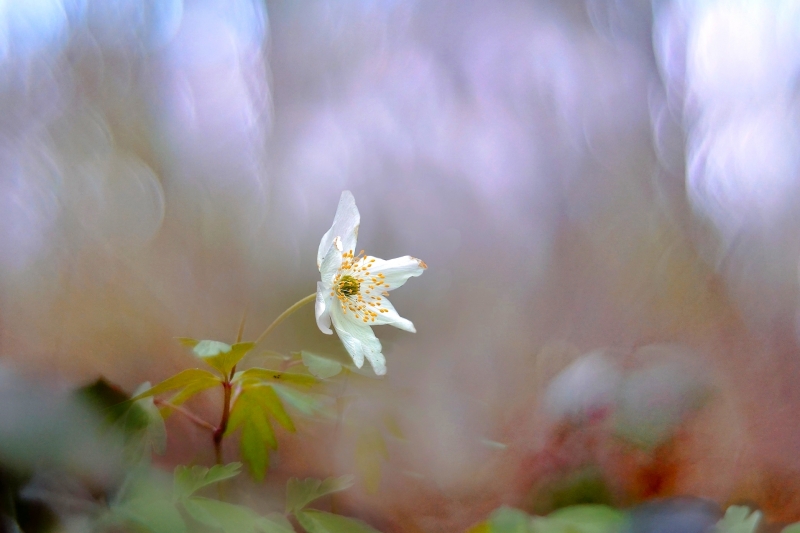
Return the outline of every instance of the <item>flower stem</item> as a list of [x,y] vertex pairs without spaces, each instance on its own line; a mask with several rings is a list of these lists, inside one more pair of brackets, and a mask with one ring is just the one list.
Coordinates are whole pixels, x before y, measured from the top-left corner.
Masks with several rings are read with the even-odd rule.
[[212,437],[215,453],[216,463],[222,466],[222,441],[227,427],[230,414],[231,386],[230,379],[227,377],[222,383],[224,391],[223,411],[220,424],[215,430]]
[[[219,426],[213,429],[212,439],[215,453],[216,464],[223,465],[222,442],[228,426],[231,411],[232,381],[235,370],[235,365],[231,370],[230,375],[226,375],[222,384],[224,393],[223,402],[223,411]],[[316,292],[297,302],[287,309],[273,321],[257,339],[256,344],[263,340],[267,335],[285,319],[293,313],[308,303],[316,299]],[[246,314],[242,318],[237,334],[237,342],[241,341],[244,329]]]
[[276,327],[285,319],[303,306],[315,300],[316,298],[316,293],[313,293],[308,296],[300,300],[287,309],[272,322],[256,340],[254,344],[258,344],[261,341]]

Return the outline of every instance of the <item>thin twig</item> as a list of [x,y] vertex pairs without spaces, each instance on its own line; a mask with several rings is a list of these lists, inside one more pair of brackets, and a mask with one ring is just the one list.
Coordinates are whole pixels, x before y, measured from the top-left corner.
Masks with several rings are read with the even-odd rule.
[[245,309],[242,316],[238,330],[236,339],[236,343],[240,343],[242,341],[245,325],[247,314],[247,309]]
[[156,405],[165,407],[173,410],[183,415],[197,425],[211,431],[216,431],[217,428],[208,422],[202,419],[187,409],[164,400],[158,399],[154,401]]

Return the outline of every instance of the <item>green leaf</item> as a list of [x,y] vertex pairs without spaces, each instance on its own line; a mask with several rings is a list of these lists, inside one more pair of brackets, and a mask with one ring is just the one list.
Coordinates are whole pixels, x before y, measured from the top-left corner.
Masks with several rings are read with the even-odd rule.
[[529,533],[531,530],[531,517],[521,510],[503,506],[493,512],[488,521],[490,533]]
[[785,527],[781,532],[782,533],[800,533],[800,522],[796,522],[798,523],[791,524]]
[[269,457],[267,447],[277,449],[277,441],[267,416],[267,409],[264,404],[264,396],[269,397],[269,392],[263,391],[268,388],[259,386],[244,390],[238,397],[233,406],[226,434],[230,434],[241,426],[240,445],[240,452],[253,478],[259,481],[263,480],[269,464]]
[[718,533],[754,533],[757,529],[763,514],[759,511],[751,511],[747,506],[731,506],[727,508],[724,516],[717,524],[715,530]]
[[115,518],[138,524],[153,533],[186,533],[186,526],[179,512],[175,507],[173,503],[167,500],[160,500],[148,497],[141,497],[126,501],[111,510]]
[[295,530],[287,518],[283,515],[276,513],[272,513],[259,519],[256,527],[265,533],[295,533]]
[[238,343],[231,345],[218,341],[210,340],[199,340],[188,338],[179,338],[178,340],[184,345],[192,348],[193,353],[198,357],[216,369],[224,375],[228,376],[235,365],[256,345],[252,342]]
[[273,386],[274,390],[282,400],[304,414],[310,416],[316,413],[321,413],[325,416],[330,417],[334,416],[330,409],[326,409],[326,407],[318,396],[300,391],[290,387],[275,384]]
[[202,390],[221,384],[221,380],[208,371],[200,369],[187,369],[149,389],[133,397],[131,400],[136,401],[145,398],[157,395],[162,393],[184,388],[190,385],[198,387]]
[[[113,424],[130,408],[130,404],[126,402],[131,398],[124,390],[102,377],[91,383],[75,390],[75,397],[81,402],[87,404],[95,410],[103,417],[108,424]],[[142,425],[146,424],[146,420],[142,419]],[[135,430],[140,428],[132,428]]]
[[174,498],[176,501],[188,497],[201,488],[238,475],[241,471],[242,463],[235,462],[224,465],[216,465],[210,468],[199,466],[190,467],[181,465],[175,468],[174,475]]
[[576,505],[562,508],[549,514],[547,517],[533,519],[533,533],[615,533],[620,530],[625,519],[623,513],[610,507],[603,505],[586,504],[588,505]]
[[240,448],[243,458],[248,465],[250,471],[255,479],[262,480],[269,464],[269,460],[267,448],[277,449],[277,441],[268,417],[269,414],[282,426],[289,431],[295,431],[294,424],[284,407],[278,394],[274,391],[272,386],[259,383],[243,390],[236,399],[233,405],[226,433],[230,434],[241,427]]
[[278,423],[292,433],[296,430],[294,424],[284,408],[280,398],[272,387],[267,386],[253,388],[253,393],[257,394],[257,398],[263,407],[265,407]]
[[254,410],[259,410],[265,413],[269,413],[286,429],[291,432],[295,432],[295,427],[290,417],[284,408],[280,398],[276,393],[271,386],[261,385],[257,385],[246,389],[240,394],[233,406],[228,428],[229,432],[237,428],[243,423],[247,416],[250,416]]
[[277,371],[278,370],[270,370],[262,368],[251,368],[238,373],[234,377],[233,382],[241,382],[245,386],[259,383],[260,382],[273,382],[290,383],[303,386],[310,386],[318,382],[313,376],[302,374]]
[[303,363],[308,369],[310,373],[319,379],[326,379],[334,376],[340,373],[343,368],[341,363],[332,359],[306,351],[302,351],[301,355]]
[[[168,399],[168,403],[174,406],[180,406],[198,393],[213,387],[220,385],[221,381],[216,378],[214,382],[208,381],[202,381],[194,382],[188,385],[175,395]],[[163,418],[167,418],[173,413],[174,409],[168,405],[164,405],[159,409]]]
[[256,513],[246,507],[203,497],[193,497],[183,502],[184,508],[191,517],[201,523],[212,527],[222,529],[224,533],[250,533],[255,531],[263,520]]
[[200,343],[200,340],[195,339],[191,338],[180,337],[176,337],[176,340],[183,345],[190,348],[194,348],[196,345]]
[[381,533],[367,524],[363,521],[317,510],[309,510],[296,513],[296,518],[303,528],[309,533]]
[[269,455],[267,449],[268,442],[264,438],[263,426],[256,423],[248,423],[243,427],[240,438],[240,452],[244,461],[248,464],[249,469],[252,476],[256,481],[263,481],[267,470],[269,466]]
[[464,533],[493,533],[490,525],[487,520],[486,522],[481,522],[471,527]]
[[146,425],[139,431],[128,438],[125,443],[125,453],[129,460],[136,462],[151,450],[160,456],[166,452],[167,434],[164,420],[152,397],[137,401],[119,421],[125,427],[128,423],[128,419],[134,412],[134,407],[139,406],[146,419]]
[[222,354],[229,353],[232,349],[231,345],[218,341],[210,340],[201,340],[193,347],[193,351],[196,356],[203,358],[215,357]]
[[323,496],[344,490],[352,486],[354,482],[354,477],[350,475],[347,475],[336,478],[331,477],[324,480],[309,478],[302,480],[295,478],[289,479],[287,483],[287,496],[286,509],[287,513],[296,512],[302,509],[311,502]]

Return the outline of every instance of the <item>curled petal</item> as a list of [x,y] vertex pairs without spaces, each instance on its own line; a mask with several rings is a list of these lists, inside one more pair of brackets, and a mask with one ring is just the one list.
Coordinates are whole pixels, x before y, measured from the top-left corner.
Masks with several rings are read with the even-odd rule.
[[317,289],[315,305],[315,313],[317,325],[322,332],[326,334],[332,334],[330,313],[328,299],[329,290],[322,282],[317,282]]
[[401,286],[411,277],[420,276],[427,267],[424,262],[416,258],[409,256],[404,256],[390,260],[384,260],[376,258],[368,257],[368,261],[376,260],[371,265],[369,270],[371,276],[378,277],[382,282],[388,286],[385,290],[393,290]]
[[321,280],[326,287],[330,287],[337,273],[342,265],[342,254],[336,245],[340,242],[338,238],[334,240],[319,266]]
[[370,323],[373,325],[390,325],[409,332],[416,333],[415,327],[411,321],[400,316],[397,312],[392,304],[386,298],[382,298],[380,308],[386,310],[383,312],[378,312],[375,321]]
[[335,303],[331,306],[330,313],[334,327],[342,342],[358,368],[362,368],[365,358],[369,361],[377,375],[382,375],[386,373],[385,359],[381,351],[381,344],[370,327],[358,320],[348,317]]
[[348,191],[344,191],[341,196],[334,219],[333,225],[322,237],[318,251],[317,263],[320,268],[336,237],[340,237],[342,249],[339,251],[344,251],[355,250],[358,230],[360,222],[360,215],[355,203],[353,195]]

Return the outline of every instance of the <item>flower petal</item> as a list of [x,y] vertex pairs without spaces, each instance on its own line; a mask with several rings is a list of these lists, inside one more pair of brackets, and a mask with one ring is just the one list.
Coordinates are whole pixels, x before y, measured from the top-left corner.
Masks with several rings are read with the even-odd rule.
[[317,289],[315,307],[315,314],[318,327],[324,334],[332,334],[330,313],[328,299],[330,289],[325,286],[322,282],[317,282]]
[[331,286],[336,275],[342,265],[342,254],[337,245],[340,245],[340,239],[336,238],[330,247],[319,266],[320,270],[320,275],[322,283],[327,287]]
[[348,191],[343,191],[337,209],[332,226],[323,236],[319,246],[317,262],[320,269],[325,256],[329,251],[337,236],[341,239],[342,251],[347,251],[352,250],[356,252],[355,248],[357,239],[357,235],[360,222],[360,215],[355,203],[353,195]]
[[420,276],[427,267],[424,262],[416,258],[409,256],[404,256],[390,260],[386,260],[370,257],[365,258],[369,261],[376,259],[370,266],[369,271],[371,276],[379,277],[380,274],[384,274],[381,280],[389,287],[383,290],[393,290],[401,286],[411,277]]
[[[409,332],[416,333],[415,327],[411,321],[400,316],[386,297],[381,300],[381,308],[387,310],[384,312],[378,312],[377,316],[374,322],[370,322],[371,325],[390,325]],[[378,308],[373,308],[371,309],[375,310]]]
[[356,319],[344,314],[340,306],[335,304],[331,306],[330,314],[334,327],[348,352],[358,368],[362,368],[365,358],[369,361],[377,375],[382,375],[386,374],[385,358],[381,352],[381,344],[370,327]]

